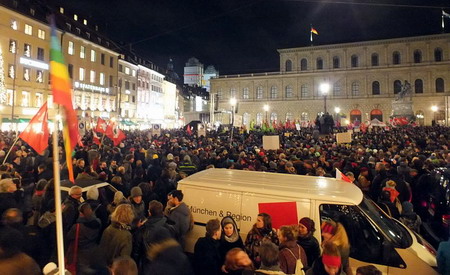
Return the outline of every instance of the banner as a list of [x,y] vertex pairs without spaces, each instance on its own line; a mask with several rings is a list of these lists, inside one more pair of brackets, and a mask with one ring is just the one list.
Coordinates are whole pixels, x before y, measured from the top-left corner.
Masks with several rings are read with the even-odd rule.
[[159,137],[161,134],[161,125],[159,124],[153,124],[152,127],[152,135],[157,135]]
[[277,150],[280,148],[280,144],[279,137],[278,135],[274,136],[263,136],[263,148],[266,150]]
[[337,133],[336,136],[336,140],[338,144],[347,143],[351,143],[352,141],[352,134],[349,132],[345,132],[347,133]]

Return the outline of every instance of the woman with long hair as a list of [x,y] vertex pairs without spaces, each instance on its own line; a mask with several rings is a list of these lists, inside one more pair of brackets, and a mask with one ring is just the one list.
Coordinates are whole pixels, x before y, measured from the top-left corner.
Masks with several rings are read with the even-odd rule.
[[298,228],[298,232],[297,243],[304,249],[307,256],[308,265],[311,266],[316,259],[320,256],[320,248],[318,240],[314,236],[315,228],[315,224],[313,220],[307,217],[305,217],[299,220]]
[[279,245],[279,242],[276,231],[272,227],[272,220],[270,215],[266,213],[261,213],[257,215],[257,220],[248,234],[245,243],[245,248],[256,268],[259,268],[261,264],[261,261],[259,253],[259,248],[264,241],[268,241],[272,242],[276,245]]
[[307,257],[304,250],[301,246],[297,244],[295,235],[292,226],[282,226],[278,231],[278,237],[280,242],[279,249],[279,261],[280,267],[283,272],[287,274],[294,274],[296,269],[297,260],[301,260],[303,267],[308,267]]
[[330,220],[323,222],[321,226],[322,235],[323,239],[323,245],[326,242],[330,242],[334,244],[339,250],[342,261],[342,265],[343,269],[347,275],[353,275],[352,271],[349,265],[350,243],[345,229],[341,223]]

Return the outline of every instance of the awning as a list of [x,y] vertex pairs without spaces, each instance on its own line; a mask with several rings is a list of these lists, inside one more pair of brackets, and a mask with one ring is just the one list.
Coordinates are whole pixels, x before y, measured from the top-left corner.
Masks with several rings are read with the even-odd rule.
[[128,126],[136,126],[139,124],[137,124],[132,121],[127,120],[123,120],[119,122],[122,124]]
[[2,123],[26,123],[30,122],[31,119],[23,118],[18,118],[18,119],[16,118],[12,120],[9,118],[2,118]]

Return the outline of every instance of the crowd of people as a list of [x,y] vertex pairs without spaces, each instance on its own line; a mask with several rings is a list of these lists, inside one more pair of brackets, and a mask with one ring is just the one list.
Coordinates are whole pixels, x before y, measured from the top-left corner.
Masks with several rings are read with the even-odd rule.
[[[200,275],[199,266],[213,262],[200,259],[216,256],[218,272],[225,272],[243,264],[253,270],[270,265],[274,267],[274,262],[264,262],[264,257],[274,257],[270,247],[261,239],[267,239],[278,248],[277,260],[282,273],[291,274],[295,271],[291,263],[300,263],[309,274],[319,274],[328,260],[336,264],[340,258],[338,271],[329,274],[351,274],[348,265],[349,244],[341,241],[325,241],[341,231],[340,223],[320,225],[324,241],[322,247],[307,235],[316,229],[307,218],[293,227],[289,225],[274,232],[270,224],[270,217],[263,212],[245,241],[240,239],[235,222],[230,218],[208,224],[206,238],[198,241],[197,246],[206,256],[194,255],[193,266],[183,252],[186,234],[192,227],[192,216],[183,200],[183,194],[176,189],[179,180],[198,171],[210,168],[240,169],[265,172],[334,177],[338,168],[388,214],[400,220],[412,230],[420,233],[421,223],[430,219],[427,209],[422,202],[434,191],[431,173],[437,167],[450,168],[449,128],[440,126],[426,127],[375,128],[353,134],[352,143],[338,145],[333,134],[321,135],[314,127],[299,130],[279,130],[280,150],[265,150],[262,144],[263,133],[256,131],[235,131],[233,138],[228,131],[209,131],[206,137],[180,130],[163,131],[159,137],[148,131],[126,131],[126,139],[116,148],[106,139],[100,146],[93,143],[92,133],[87,133],[82,140],[84,146],[76,148],[73,157],[75,182],[63,204],[63,221],[67,266],[76,261],[77,274],[108,274],[115,268],[133,265],[143,274],[193,274],[194,270]],[[0,239],[0,261],[29,263],[28,270],[38,270],[48,263],[56,261],[55,213],[52,150],[51,146],[42,154],[37,154],[26,144],[19,141],[14,144],[16,132],[2,132],[0,136],[0,213],[2,220]],[[94,187],[84,193],[80,185],[86,182],[108,182],[118,190],[111,201],[105,201],[104,194]],[[444,271],[450,269],[448,253],[438,253],[438,262]],[[24,268],[25,265],[4,265],[0,264],[0,268],[12,268],[4,274],[26,274],[13,272],[13,268]],[[63,162],[60,166],[62,180],[69,179],[67,165]],[[225,247],[219,249],[213,240],[226,240]],[[60,141],[60,159],[65,159]],[[442,225],[443,231],[448,235],[448,228]],[[443,241],[442,250],[447,247]],[[346,131],[341,128],[333,131]]]

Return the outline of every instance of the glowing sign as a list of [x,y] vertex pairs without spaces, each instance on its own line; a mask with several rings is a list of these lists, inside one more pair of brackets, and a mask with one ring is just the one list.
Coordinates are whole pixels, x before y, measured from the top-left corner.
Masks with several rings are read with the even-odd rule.
[[101,92],[109,93],[109,88],[106,88],[89,84],[88,84],[77,82],[74,83],[75,88],[83,90],[88,90],[97,91],[103,93]]
[[49,65],[48,64],[43,62],[37,61],[23,57],[20,57],[20,64],[21,64],[37,68],[47,70],[49,69]]

